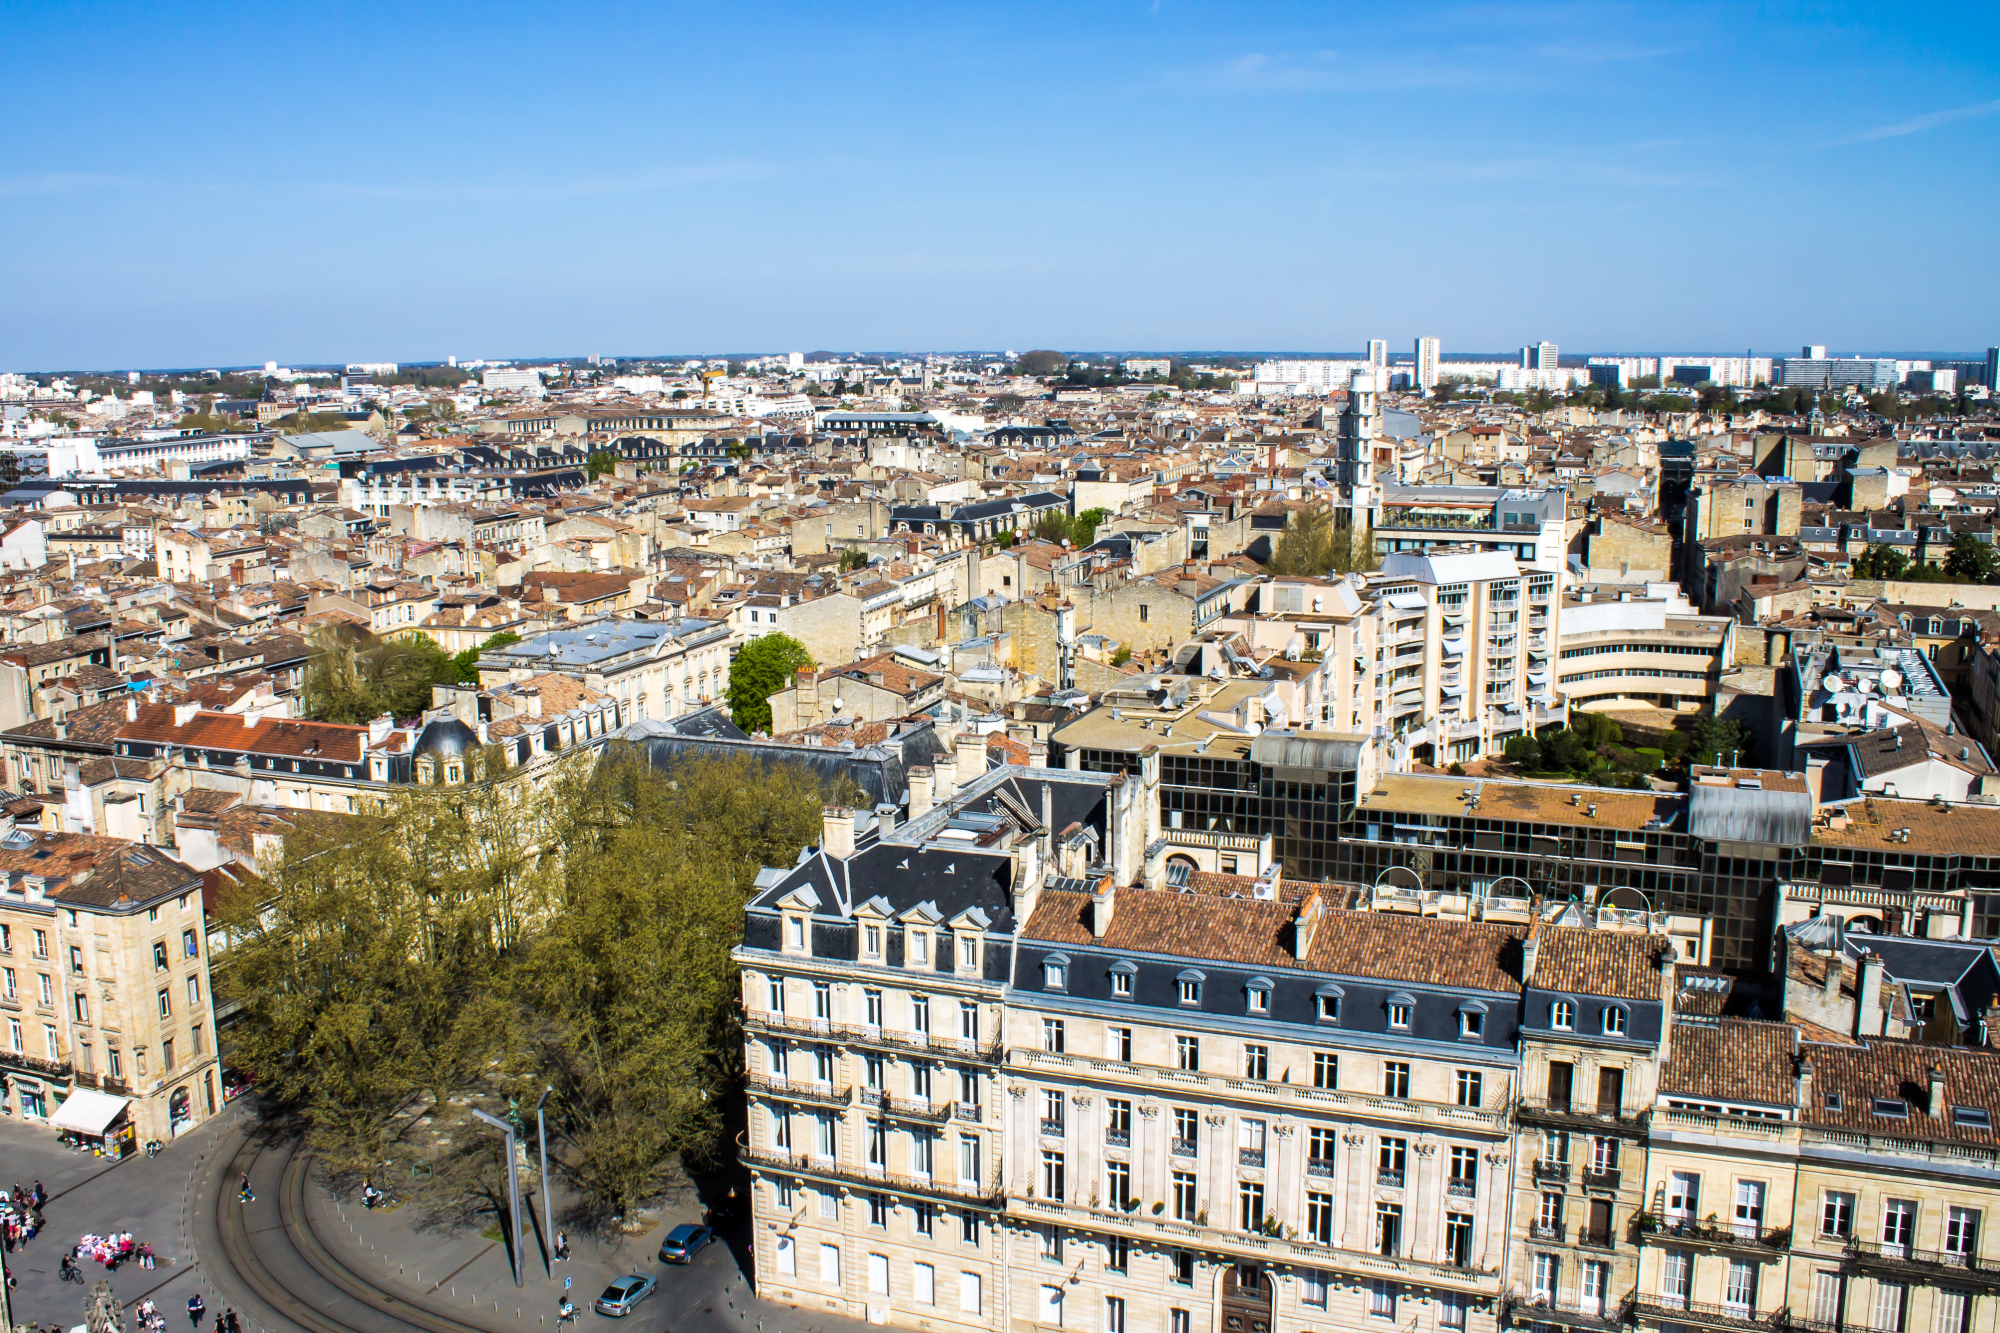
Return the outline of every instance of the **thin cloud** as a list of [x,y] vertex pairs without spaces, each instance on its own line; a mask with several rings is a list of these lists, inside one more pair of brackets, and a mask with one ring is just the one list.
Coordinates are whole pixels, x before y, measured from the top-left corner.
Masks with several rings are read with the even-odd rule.
[[1939,126],[1961,120],[1985,116],[2000,112],[2000,99],[1921,115],[1893,124],[1875,128],[1845,139],[1837,140],[1827,146],[1877,141],[1920,133]]
[[57,173],[13,178],[0,178],[0,197],[12,197],[77,193],[91,190],[117,188],[136,183],[126,178],[104,174],[82,173]]
[[652,193],[691,184],[758,179],[772,175],[776,168],[749,161],[684,166],[626,176],[561,180],[513,180],[474,182],[429,182],[419,181],[378,184],[359,182],[303,182],[299,188],[316,194],[371,199],[419,199],[468,202],[542,202]]

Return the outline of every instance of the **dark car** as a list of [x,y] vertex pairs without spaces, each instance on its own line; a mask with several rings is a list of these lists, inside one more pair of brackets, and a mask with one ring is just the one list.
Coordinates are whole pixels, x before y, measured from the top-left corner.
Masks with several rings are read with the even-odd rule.
[[613,1280],[596,1301],[594,1307],[599,1314],[620,1317],[630,1314],[639,1302],[654,1292],[657,1280],[647,1275],[632,1274]]
[[688,1264],[697,1252],[716,1239],[711,1229],[705,1226],[690,1224],[680,1224],[671,1229],[662,1242],[658,1257],[663,1263]]

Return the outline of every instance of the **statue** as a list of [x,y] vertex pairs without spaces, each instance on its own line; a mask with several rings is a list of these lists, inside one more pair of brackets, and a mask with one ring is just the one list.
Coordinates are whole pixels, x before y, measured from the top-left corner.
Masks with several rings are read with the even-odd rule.
[[126,1333],[121,1303],[114,1297],[112,1285],[109,1281],[101,1280],[94,1284],[84,1302],[85,1324],[90,1333]]

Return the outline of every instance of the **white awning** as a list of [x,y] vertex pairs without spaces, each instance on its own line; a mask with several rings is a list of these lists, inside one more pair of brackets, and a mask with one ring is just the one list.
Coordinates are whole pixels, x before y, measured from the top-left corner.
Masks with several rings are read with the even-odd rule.
[[78,1089],[71,1094],[50,1117],[49,1124],[55,1128],[95,1137],[101,1136],[129,1104],[129,1099],[86,1089]]
[[1390,594],[1384,599],[1391,607],[1401,610],[1422,609],[1425,605],[1425,598],[1419,593],[1408,592]]

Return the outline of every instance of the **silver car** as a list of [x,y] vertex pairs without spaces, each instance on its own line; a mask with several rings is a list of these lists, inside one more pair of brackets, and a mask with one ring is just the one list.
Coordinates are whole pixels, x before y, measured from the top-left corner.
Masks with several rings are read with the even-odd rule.
[[657,1284],[653,1277],[639,1274],[632,1274],[613,1280],[595,1302],[594,1308],[597,1313],[614,1317],[622,1317],[630,1314],[637,1304],[654,1292]]

